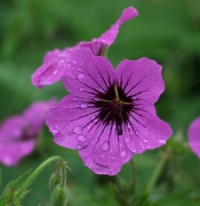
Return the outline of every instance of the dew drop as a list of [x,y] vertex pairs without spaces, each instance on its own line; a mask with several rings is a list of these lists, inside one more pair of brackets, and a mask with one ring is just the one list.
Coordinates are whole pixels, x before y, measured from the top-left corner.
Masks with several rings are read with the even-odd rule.
[[81,104],[80,107],[84,109],[85,108],[87,108],[87,105],[85,104]]
[[139,133],[139,131],[136,130],[135,133],[137,136]]
[[75,134],[76,133],[77,134],[82,132],[82,128],[79,126],[75,126],[73,130]]
[[150,141],[146,138],[144,138],[143,141],[144,143],[148,143]]
[[56,75],[58,72],[58,70],[54,70],[53,74]]
[[75,148],[80,149],[83,147],[81,145],[76,145],[78,146]]
[[58,134],[58,130],[54,129],[51,130],[51,131],[54,135]]
[[98,121],[98,117],[97,119],[96,116],[92,116],[94,117],[91,117],[91,121],[96,122]]
[[122,158],[124,158],[128,155],[127,154],[126,150],[123,150],[120,154]]
[[81,73],[80,72],[77,76],[78,79],[81,79],[85,77],[85,75]]
[[107,151],[109,149],[109,145],[108,142],[106,142],[101,145],[102,150]]
[[167,141],[163,139],[159,139],[158,142],[160,144],[165,144],[166,142]]
[[87,139],[83,136],[78,136],[77,139],[82,142],[83,142]]
[[129,138],[125,138],[125,142],[128,143],[130,142],[130,139]]

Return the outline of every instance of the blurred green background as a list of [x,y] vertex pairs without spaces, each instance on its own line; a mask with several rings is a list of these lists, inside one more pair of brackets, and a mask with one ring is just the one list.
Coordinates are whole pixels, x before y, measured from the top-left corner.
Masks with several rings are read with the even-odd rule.
[[[34,88],[30,81],[31,75],[40,64],[45,53],[56,48],[62,49],[74,45],[78,42],[84,40],[88,41],[95,37],[98,37],[114,23],[120,15],[123,9],[129,6],[133,6],[138,9],[140,15],[122,26],[116,41],[110,48],[108,57],[115,66],[124,58],[135,59],[145,56],[155,60],[163,66],[163,77],[167,88],[156,105],[158,116],[171,124],[175,135],[181,132],[187,142],[187,129],[190,123],[195,117],[200,116],[200,24],[200,4],[198,0],[100,0],[1,0],[0,5],[0,105],[1,109],[0,116],[1,123],[9,116],[20,113],[30,104],[34,101],[47,100],[55,96],[61,98],[67,94],[61,83],[46,87],[41,90]],[[108,188],[104,183],[106,179],[93,174],[88,168],[84,167],[76,151],[72,151],[59,147],[53,143],[53,138],[46,127],[43,131],[42,149],[37,147],[35,152],[22,160],[17,167],[7,168],[1,165],[3,179],[1,191],[9,181],[28,169],[34,168],[49,156],[60,155],[67,160],[75,174],[68,173],[68,185],[70,189],[71,205],[117,205],[109,192],[103,193]],[[175,177],[175,191],[162,202],[156,205],[200,205],[196,200],[190,202],[190,196],[200,194],[200,183],[199,160],[191,153],[178,158],[181,162],[177,177]],[[54,167],[49,167],[33,183],[31,187],[33,191],[25,198],[25,205],[34,206],[41,201],[43,206],[48,204],[50,194],[47,182]],[[153,170],[159,149],[152,151],[148,151],[141,155],[135,155],[135,161],[137,165],[139,188],[145,187],[149,176]],[[129,164],[125,164],[120,175],[129,179]],[[161,185],[159,190],[154,192],[153,198],[157,199],[161,195],[163,190]],[[178,189],[184,190],[181,194]]]

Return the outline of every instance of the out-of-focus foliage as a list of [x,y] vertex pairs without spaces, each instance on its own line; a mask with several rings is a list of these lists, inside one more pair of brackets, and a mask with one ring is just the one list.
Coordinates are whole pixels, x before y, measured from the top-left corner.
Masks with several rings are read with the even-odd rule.
[[[89,40],[102,34],[119,16],[123,9],[131,5],[137,8],[140,16],[128,22],[121,27],[119,35],[116,41],[109,50],[108,56],[115,66],[124,58],[135,59],[145,56],[154,59],[163,66],[163,76],[166,86],[166,90],[156,105],[158,114],[163,119],[171,124],[175,134],[181,131],[183,135],[183,140],[187,141],[187,128],[189,124],[195,117],[200,116],[200,83],[199,79],[200,73],[200,7],[199,0],[107,0],[96,1],[90,0],[1,0],[0,5],[0,104],[1,108],[0,122],[11,115],[19,113],[33,101],[49,99],[56,94],[60,99],[67,94],[61,83],[38,90],[31,85],[30,76],[41,63],[43,57],[46,52],[55,48],[61,49],[73,45],[82,40]],[[38,163],[52,155],[60,155],[66,159],[75,174],[69,174],[68,181],[69,191],[73,205],[81,206],[88,205],[117,205],[107,185],[107,179],[103,178],[103,184],[100,176],[95,175],[84,166],[76,152],[62,148],[54,144],[52,136],[46,127],[41,135],[42,143],[33,154],[21,161],[17,167],[7,168],[1,165],[2,175],[2,189],[12,179],[14,179],[28,169],[35,168]],[[166,170],[168,177],[172,179],[173,189],[163,202],[158,200],[166,190],[161,181],[157,190],[152,195],[156,206],[160,205],[165,206],[172,205],[176,206],[183,205],[199,205],[200,180],[199,165],[198,159],[192,154],[178,157],[182,164],[177,165],[175,159],[173,165],[168,166]],[[135,160],[138,172],[137,182],[140,190],[144,187],[154,167],[158,150],[145,152],[141,155],[135,155]],[[42,174],[32,185],[33,193],[28,195],[25,201],[25,205],[34,206],[41,201],[43,205],[49,205],[49,192],[47,183],[52,169]],[[130,166],[126,163],[120,175],[128,180]],[[107,196],[103,191],[108,190]],[[184,189],[180,194],[179,189]]]

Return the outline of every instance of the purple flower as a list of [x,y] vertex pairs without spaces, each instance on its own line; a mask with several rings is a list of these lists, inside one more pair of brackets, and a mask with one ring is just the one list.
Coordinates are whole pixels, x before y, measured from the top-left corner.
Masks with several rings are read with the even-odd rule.
[[20,159],[29,154],[33,151],[35,145],[36,139],[41,129],[41,128],[45,121],[46,115],[49,109],[57,102],[53,99],[47,102],[36,102],[31,105],[24,111],[22,115],[18,115],[8,118],[0,127],[0,162],[7,166],[12,166],[17,164],[20,160]]
[[63,82],[70,94],[62,99],[58,104],[49,111],[46,122],[54,136],[54,142],[66,148],[77,149],[86,166],[90,168],[93,172],[98,174],[115,175],[120,171],[122,165],[131,159],[133,155],[142,153],[148,149],[154,149],[163,145],[172,133],[170,126],[166,123],[158,118],[153,104],[158,100],[160,95],[164,90],[164,83],[161,74],[162,67],[152,60],[145,58],[141,58],[137,60],[123,60],[117,67],[115,71],[110,62],[105,57],[95,56],[90,50],[83,48],[72,51],[71,58],[77,59],[76,64],[72,62],[65,75]]
[[193,152],[200,158],[200,117],[196,118],[190,125],[188,131],[189,141],[189,145]]
[[125,22],[137,16],[138,14],[137,10],[133,7],[129,7],[122,12],[122,14],[115,24],[111,26],[111,28],[104,33],[103,33],[101,37],[92,39],[92,41],[90,42],[79,42],[76,46],[68,48],[63,49],[65,50],[60,50],[56,49],[47,53],[44,58],[42,66],[40,66],[32,76],[32,81],[33,85],[39,88],[41,88],[44,86],[48,85],[53,84],[61,79],[63,76],[68,67],[68,62],[70,62],[71,61],[69,57],[70,52],[77,48],[84,47],[90,49],[94,54],[95,55],[102,55],[106,48],[112,44],[116,38],[118,34],[120,26]]

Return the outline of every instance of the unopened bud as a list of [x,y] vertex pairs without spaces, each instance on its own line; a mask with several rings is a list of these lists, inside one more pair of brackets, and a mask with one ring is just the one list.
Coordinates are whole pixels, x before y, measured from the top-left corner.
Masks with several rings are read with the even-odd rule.
[[61,187],[59,183],[54,189],[51,196],[51,206],[66,206],[68,200],[67,195],[68,195],[68,191],[66,186],[62,187]]
[[49,183],[49,188],[52,193],[54,189],[58,184],[62,183],[61,182],[61,176],[59,174],[55,173],[54,172],[50,178]]

